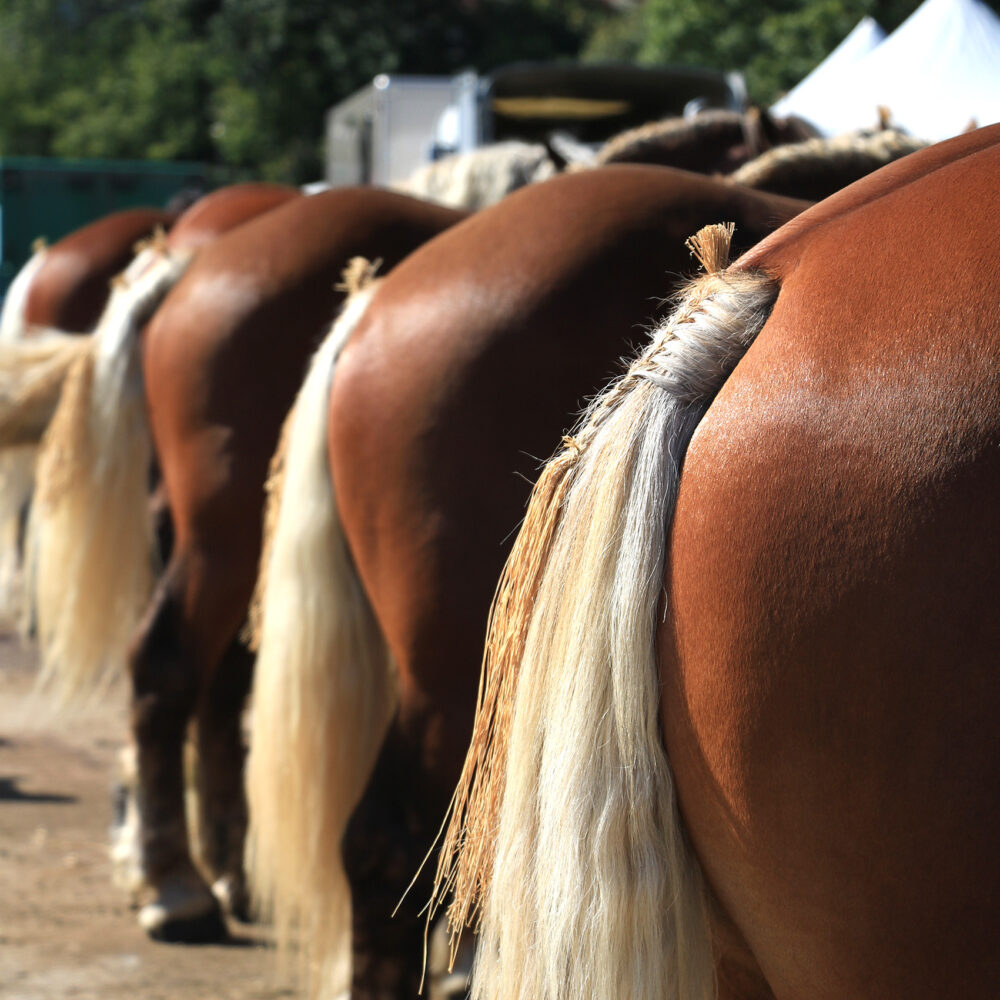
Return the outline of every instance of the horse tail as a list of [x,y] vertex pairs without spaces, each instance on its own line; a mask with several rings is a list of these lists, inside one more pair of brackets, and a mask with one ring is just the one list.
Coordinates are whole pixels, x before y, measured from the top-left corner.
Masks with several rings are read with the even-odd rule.
[[449,917],[454,935],[478,920],[480,932],[473,997],[500,1000],[530,996],[546,1000],[621,995],[640,1000],[700,1000],[714,993],[713,957],[702,878],[680,824],[673,783],[660,732],[655,636],[661,608],[664,553],[684,449],[709,403],[765,322],[778,289],[767,276],[724,269],[732,227],[708,227],[691,242],[709,272],[686,289],[675,312],[625,374],[592,404],[577,433],[546,467],[537,484],[493,603],[473,741],[455,797],[437,875],[433,905],[452,893]]
[[47,258],[48,249],[43,241],[36,241],[32,256],[17,273],[7,290],[0,313],[0,342],[11,343],[23,338],[26,327],[25,312],[31,285],[36,275]]
[[[7,448],[0,456],[0,612],[6,617],[16,617],[20,599],[20,554],[22,523],[22,512],[30,499],[34,481],[35,447]],[[0,312],[0,345],[12,345],[22,340],[27,332],[25,313],[30,286],[48,255],[47,247],[37,242],[32,256],[18,272],[8,288]]]
[[37,445],[55,409],[63,381],[76,358],[88,349],[87,337],[28,324],[25,315],[31,285],[48,256],[48,248],[37,243],[34,254],[16,275],[5,298],[0,316],[0,448],[6,449],[23,445]]
[[96,692],[121,671],[131,634],[151,590],[155,556],[148,497],[152,444],[146,413],[139,347],[142,327],[186,269],[191,255],[171,254],[159,240],[143,249],[113,285],[109,301],[92,337],[69,368],[54,415],[43,438],[37,468],[36,494],[29,520],[26,560],[26,603],[21,622],[36,627],[42,662],[40,683],[65,701]]
[[273,920],[279,948],[287,954],[292,941],[304,942],[300,957],[315,983],[341,982],[349,970],[350,895],[338,848],[348,820],[369,777],[396,701],[394,665],[358,577],[340,523],[327,455],[329,399],[336,359],[370,301],[376,283],[368,283],[352,295],[316,354],[286,425],[272,466],[260,576],[250,618],[251,637],[258,650],[247,783],[250,811],[247,868],[257,908]]
[[55,411],[66,375],[78,358],[89,350],[89,337],[48,330],[44,335],[32,333],[31,339],[18,342],[5,342],[0,336],[0,446],[3,450],[0,454],[0,611],[7,617],[16,618],[22,600],[21,551],[23,540],[23,517],[33,493],[38,445]]
[[6,449],[39,444],[55,412],[65,379],[76,361],[91,350],[90,336],[52,330],[31,332],[30,339],[9,343],[0,340],[0,448]]

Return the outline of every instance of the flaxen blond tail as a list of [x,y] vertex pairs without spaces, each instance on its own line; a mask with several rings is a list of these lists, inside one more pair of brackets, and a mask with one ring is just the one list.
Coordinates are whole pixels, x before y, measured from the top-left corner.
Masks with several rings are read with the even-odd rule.
[[90,350],[89,336],[47,331],[24,340],[7,341],[0,337],[0,489],[0,614],[9,619],[17,619],[22,599],[21,547],[23,539],[23,516],[33,492],[38,445],[55,411],[66,376],[76,361]]
[[692,246],[710,273],[693,283],[643,355],[590,409],[579,431],[543,472],[501,582],[492,613],[479,712],[438,870],[437,901],[454,894],[449,914],[454,932],[478,922],[480,935],[473,994],[479,1000],[583,1000],[595,997],[628,997],[632,1000],[702,1000],[714,994],[714,972],[701,875],[681,829],[670,770],[661,740],[655,640],[667,532],[686,444],[713,396],[760,330],[776,295],[776,283],[764,276],[723,269],[731,228],[709,227]]
[[[8,619],[16,619],[21,601],[21,565],[22,515],[30,499],[34,483],[34,468],[37,452],[34,445],[5,449],[0,456],[0,615]],[[43,245],[38,245],[29,261],[20,269],[8,288],[0,314],[0,350],[10,349],[15,351],[29,334],[25,313],[28,294],[35,276],[46,259],[49,250]]]
[[92,349],[92,336],[44,330],[25,340],[12,343],[0,342],[0,450],[39,444],[55,412],[65,380],[76,361]]
[[152,453],[139,358],[139,336],[145,323],[186,268],[190,256],[172,255],[159,242],[144,249],[113,285],[111,296],[86,351],[75,360],[65,380],[59,403],[44,438],[38,464],[36,494],[30,517],[27,547],[27,603],[23,616],[35,624],[42,658],[41,683],[64,701],[90,695],[122,670],[130,637],[151,590],[154,552],[148,504],[148,481]]
[[48,250],[44,242],[37,242],[32,256],[19,271],[8,288],[0,312],[0,343],[13,343],[24,339],[28,325],[25,316],[28,296],[32,282],[47,258]]
[[396,701],[394,668],[386,645],[360,584],[341,527],[327,459],[329,392],[338,355],[377,286],[369,283],[347,301],[344,310],[315,356],[283,434],[283,456],[274,463],[281,482],[269,485],[268,531],[254,619],[258,647],[248,777],[250,813],[247,865],[256,904],[273,919],[282,950],[297,942],[313,988],[346,987],[349,970],[350,897],[338,850],[346,824],[368,779]]

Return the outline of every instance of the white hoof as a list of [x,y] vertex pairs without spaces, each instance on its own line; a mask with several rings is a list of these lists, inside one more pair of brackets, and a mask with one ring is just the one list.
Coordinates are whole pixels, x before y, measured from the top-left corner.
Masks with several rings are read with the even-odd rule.
[[140,908],[138,916],[139,924],[146,933],[158,940],[182,942],[195,942],[219,940],[226,936],[226,927],[220,911],[219,905],[211,891],[193,875],[157,887],[155,898]]
[[120,758],[120,776],[112,791],[113,822],[110,831],[110,857],[112,864],[112,881],[115,886],[129,894],[132,904],[137,905],[141,894],[147,885],[142,868],[140,822],[135,793],[135,771],[134,750],[130,745],[122,751]]
[[239,921],[245,923],[250,921],[250,905],[246,887],[242,880],[232,875],[226,875],[217,879],[211,886],[212,893],[225,912],[229,914]]

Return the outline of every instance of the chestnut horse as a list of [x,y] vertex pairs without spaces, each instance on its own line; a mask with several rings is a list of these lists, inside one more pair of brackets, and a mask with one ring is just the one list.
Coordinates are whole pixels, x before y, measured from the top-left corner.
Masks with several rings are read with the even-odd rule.
[[[38,632],[43,662],[42,680],[55,680],[64,698],[90,689],[96,671],[103,671],[109,642],[126,643],[148,587],[152,564],[147,512],[150,452],[141,432],[146,420],[135,399],[136,365],[127,359],[148,315],[198,251],[228,229],[300,195],[295,189],[269,184],[240,184],[209,194],[183,213],[166,238],[159,237],[139,252],[122,278],[116,281],[109,303],[92,337],[46,335],[51,355],[25,342],[2,354],[21,388],[0,404],[0,443],[36,443],[49,422],[69,371],[67,389],[53,423],[62,425],[41,450],[40,487],[29,524],[24,624]],[[106,577],[121,572],[117,587],[107,585]],[[103,492],[91,498],[91,490],[102,485]],[[119,669],[124,661],[124,648],[119,650]]]
[[[142,431],[145,422],[135,389],[138,373],[129,359],[145,322],[197,253],[226,230],[299,195],[295,189],[271,184],[241,184],[206,195],[181,215],[166,237],[160,236],[141,250],[116,283],[92,337],[47,335],[47,354],[28,345],[13,345],[1,356],[20,386],[19,392],[0,401],[0,445],[34,444],[62,412],[62,431],[43,449],[38,471],[44,481],[29,521],[27,617],[36,622],[45,676],[58,680],[62,694],[72,696],[101,670],[107,645],[96,635],[106,628],[124,644],[150,570],[146,568],[124,581],[116,591],[99,585],[103,570],[120,565],[128,545],[148,550],[144,517],[150,456]],[[92,503],[88,499],[93,487],[103,485],[106,491]],[[137,480],[137,496],[119,494]]]
[[481,931],[474,997],[777,998],[799,1000],[995,997],[1000,978],[1000,862],[996,848],[1000,754],[997,750],[1000,546],[996,515],[1000,494],[1000,310],[997,305],[1000,127],[991,127],[914,154],[815,206],[728,268],[708,232],[699,243],[707,268],[623,379],[593,404],[580,430],[542,475],[494,604],[481,708],[456,807],[440,884],[456,889],[455,926],[478,912]]
[[[103,466],[118,469],[103,489],[93,466],[80,463],[68,488],[57,481],[66,471],[51,461],[40,485],[51,492],[77,490],[84,496],[66,505],[87,511],[82,522],[64,521],[51,549],[72,551],[81,574],[70,597],[55,594],[65,631],[57,671],[78,646],[92,652],[82,679],[121,663],[129,640],[128,666],[132,684],[132,729],[137,765],[137,812],[115,849],[128,883],[147,897],[138,919],[151,936],[174,941],[211,940],[226,934],[219,899],[239,916],[246,911],[242,859],[246,814],[242,785],[241,711],[250,683],[252,659],[237,639],[255,582],[268,463],[310,355],[344,296],[337,279],[351,258],[365,254],[389,269],[423,241],[464,217],[463,213],[377,189],[345,188],[287,202],[206,245],[157,308],[142,337],[120,341],[116,363],[123,369],[141,363],[145,399],[136,385],[123,395],[116,420],[131,424],[126,454],[88,449]],[[144,463],[127,460],[140,436],[148,453],[151,433],[175,533],[170,558],[140,623],[132,609],[150,593],[134,589],[149,576],[149,522],[143,501],[146,480]],[[198,830],[202,864],[212,889],[192,862],[185,815],[182,745],[192,720],[197,751]],[[79,454],[74,442],[90,401],[84,391],[67,389],[45,448],[48,457]],[[111,625],[88,595],[120,609],[124,620]],[[78,554],[80,537],[94,538],[86,564]],[[107,509],[121,510],[120,517],[107,524]],[[126,521],[134,526],[135,540],[127,538]]]
[[619,166],[563,176],[522,190],[442,234],[352,299],[317,355],[290,420],[282,490],[268,516],[273,530],[262,566],[260,635],[250,755],[251,872],[256,892],[274,913],[279,937],[300,936],[321,982],[339,973],[350,940],[353,998],[415,998],[420,980],[426,876],[388,919],[434,838],[466,752],[475,705],[477,672],[490,600],[541,453],[586,398],[604,384],[657,308],[648,292],[690,265],[683,237],[718,216],[736,218],[747,246],[807,205],[663,168]]

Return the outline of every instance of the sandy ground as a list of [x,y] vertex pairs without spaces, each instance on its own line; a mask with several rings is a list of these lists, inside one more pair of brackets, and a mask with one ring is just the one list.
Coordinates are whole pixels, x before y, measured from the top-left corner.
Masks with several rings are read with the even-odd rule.
[[300,995],[279,974],[263,929],[234,926],[232,942],[224,946],[182,946],[151,943],[138,928],[125,898],[112,884],[107,849],[112,765],[125,731],[125,692],[116,692],[102,705],[77,714],[69,720],[48,718],[29,697],[36,663],[13,634],[0,633],[0,999],[5,1000],[196,1000],[269,1000]]

